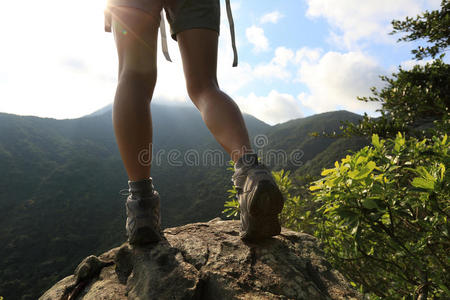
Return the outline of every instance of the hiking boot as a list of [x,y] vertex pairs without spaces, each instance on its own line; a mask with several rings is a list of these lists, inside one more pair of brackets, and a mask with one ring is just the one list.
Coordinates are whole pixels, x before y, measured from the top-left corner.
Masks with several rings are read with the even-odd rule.
[[252,153],[247,153],[240,158],[235,165],[235,172],[232,177],[232,181],[236,187],[238,200],[240,205],[241,235],[241,239],[246,240],[257,240],[266,238],[277,235],[281,232],[281,228],[278,215],[282,210],[284,203],[283,197],[269,169],[263,164],[259,163],[257,155]]
[[154,188],[151,178],[139,181],[128,181],[129,188],[128,190],[129,194],[126,201],[126,212],[127,216],[126,225],[126,230],[129,243],[133,245],[141,245],[161,241],[160,224],[160,200],[159,193]]

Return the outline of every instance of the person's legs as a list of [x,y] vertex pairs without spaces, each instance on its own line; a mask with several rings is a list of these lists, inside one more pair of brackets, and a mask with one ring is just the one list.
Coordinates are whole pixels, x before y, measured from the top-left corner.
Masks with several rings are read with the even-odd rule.
[[114,6],[110,8],[112,19],[111,23],[117,48],[119,61],[119,75],[113,110],[113,124],[117,142],[121,156],[129,178],[129,194],[126,201],[126,228],[129,244],[140,245],[159,241],[161,237],[160,232],[160,201],[158,192],[154,188],[150,174],[150,167],[152,136],[152,124],[150,108],[150,103],[156,82],[157,71],[156,66],[157,35],[160,20],[159,13],[162,5],[154,1],[155,7],[149,7],[149,12],[139,9],[122,6]]
[[150,108],[150,104],[157,76],[156,58],[158,29],[160,20],[158,11],[152,15],[139,9],[127,7],[117,6],[111,8],[112,18],[112,26],[117,48],[119,61],[119,73],[118,84],[114,101],[113,112],[113,120],[114,130],[118,146],[129,180],[136,181],[149,178],[152,140],[152,124]]
[[217,64],[218,32],[208,29],[188,29],[177,34],[177,38],[182,58],[188,93],[191,99],[200,112],[205,123],[215,138],[230,155],[232,160],[236,162],[243,153],[251,152],[251,147],[246,127],[241,113],[238,106],[228,95],[221,91],[218,85],[216,74]]

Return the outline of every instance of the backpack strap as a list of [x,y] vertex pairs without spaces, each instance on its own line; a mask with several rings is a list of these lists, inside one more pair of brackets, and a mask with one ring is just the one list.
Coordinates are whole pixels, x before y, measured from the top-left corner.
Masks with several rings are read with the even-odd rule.
[[[226,0],[226,4],[227,16],[230,29],[231,38],[233,53],[234,57],[232,66],[235,67],[238,65],[238,56],[235,38],[234,20],[233,19],[231,7],[230,0]],[[167,42],[166,28],[165,25],[164,10],[161,10],[161,21],[160,25],[161,39],[162,50],[165,57],[169,62],[172,62],[169,53]]]
[[172,62],[171,58],[170,57],[168,48],[167,39],[166,29],[165,25],[164,10],[161,10],[161,21],[160,25],[161,39],[162,51],[167,61]]
[[232,66],[235,67],[238,65],[238,55],[236,46],[235,37],[234,21],[232,15],[230,0],[226,0],[226,5],[228,21],[229,22],[231,38],[233,51],[234,57]]

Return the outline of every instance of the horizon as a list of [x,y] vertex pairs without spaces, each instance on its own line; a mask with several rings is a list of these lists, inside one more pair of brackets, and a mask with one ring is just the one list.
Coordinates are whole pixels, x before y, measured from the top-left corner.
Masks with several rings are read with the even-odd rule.
[[[94,117],[105,114],[108,110],[112,110],[113,103],[110,103],[92,112],[86,114],[79,117],[69,118],[62,118],[46,117],[31,115],[23,115],[5,112],[0,112],[0,114],[7,114],[22,117],[29,117],[45,119],[49,119],[61,121],[68,120],[74,120],[83,118],[88,117]],[[248,115],[270,126],[274,126],[282,124],[299,119],[311,117],[322,114],[339,112],[343,111],[351,113],[356,114],[362,117],[363,115],[344,109],[337,109],[333,110],[315,113],[307,116],[302,116],[286,120],[278,123],[270,124],[264,121],[251,114],[246,112],[242,112],[243,115]],[[151,105],[164,106],[168,107],[181,108],[189,108],[193,110],[197,111],[196,106],[190,106],[182,104],[175,103],[151,103]],[[98,113],[103,110],[105,110],[104,112]]]
[[[254,1],[232,1],[240,66],[231,68],[232,56],[229,30],[223,3],[222,7],[218,59],[218,79],[222,89],[234,99],[242,111],[272,125],[325,112],[345,110],[362,115],[365,111],[372,117],[378,116],[378,104],[358,101],[356,96],[369,96],[371,86],[382,87],[379,75],[391,75],[398,67],[411,68],[415,63],[422,64],[430,60],[415,62],[410,52],[418,43],[396,43],[401,35],[389,36],[391,19],[400,19],[440,8],[440,0],[403,0],[393,3],[387,0],[361,2],[357,0],[347,0],[339,5],[321,0],[287,0],[281,3],[262,3]],[[103,11],[106,1],[93,1],[84,0],[61,3],[56,0],[50,0],[47,5],[25,0],[28,11],[22,9],[24,3],[9,2],[0,9],[0,26],[13,30],[4,30],[6,46],[0,49],[0,98],[0,112],[56,119],[76,119],[90,114],[104,107],[113,101],[117,79],[117,56],[112,34],[103,32]],[[158,80],[152,103],[159,104],[195,107],[187,96],[181,65],[181,59],[175,42],[169,39],[169,49],[174,63],[165,62],[158,43]],[[30,22],[40,34],[30,33]],[[83,22],[79,22],[79,15],[83,15]],[[33,51],[28,50],[33,44]]]

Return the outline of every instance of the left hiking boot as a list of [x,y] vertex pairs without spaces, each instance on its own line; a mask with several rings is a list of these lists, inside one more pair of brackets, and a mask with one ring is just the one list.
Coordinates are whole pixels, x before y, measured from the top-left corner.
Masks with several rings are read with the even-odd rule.
[[241,235],[241,239],[246,240],[259,240],[271,237],[277,235],[281,232],[281,228],[278,215],[282,211],[284,203],[284,198],[267,166],[259,162],[257,154],[251,153],[246,153],[235,163],[235,172],[231,178],[236,188],[240,207]]
[[126,230],[129,243],[133,245],[143,245],[160,241],[161,239],[160,225],[161,221],[160,210],[160,200],[159,193],[154,188],[151,178],[139,181],[129,181],[129,194],[126,201],[126,212],[127,216],[126,225]]

